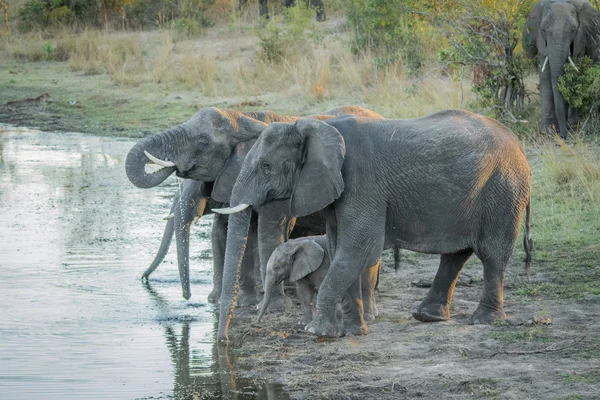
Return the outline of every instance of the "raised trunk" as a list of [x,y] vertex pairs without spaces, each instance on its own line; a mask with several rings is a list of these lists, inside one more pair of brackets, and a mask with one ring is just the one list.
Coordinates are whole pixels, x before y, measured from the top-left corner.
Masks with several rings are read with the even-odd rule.
[[251,215],[251,208],[229,216],[227,239],[227,245],[224,263],[223,280],[220,305],[219,325],[218,327],[217,340],[222,341],[227,339],[228,330],[228,326],[235,307],[237,292],[237,288],[242,262],[247,244]]
[[157,186],[170,176],[177,169],[174,167],[166,167],[152,173],[147,173],[145,170],[146,164],[151,162],[143,151],[146,151],[158,158],[164,160],[170,160],[172,157],[167,150],[171,146],[167,146],[167,142],[168,136],[172,135],[171,130],[162,134],[149,137],[142,140],[134,145],[127,155],[126,162],[126,173],[130,181],[136,186],[142,188],[149,188]]

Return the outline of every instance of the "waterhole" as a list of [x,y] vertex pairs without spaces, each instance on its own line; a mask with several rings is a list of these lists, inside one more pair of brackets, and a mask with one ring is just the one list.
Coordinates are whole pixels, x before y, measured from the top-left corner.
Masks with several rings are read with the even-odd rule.
[[186,302],[181,296],[174,243],[165,260],[145,284],[139,278],[150,264],[160,243],[165,223],[161,216],[167,215],[178,183],[174,177],[154,189],[137,189],[126,178],[123,161],[134,141],[69,133],[43,132],[0,125],[0,399],[215,399],[286,399],[287,395],[278,384],[241,379],[229,351],[215,342],[216,313],[206,299],[212,288],[212,263],[209,238],[211,216],[203,217],[192,230],[191,247],[192,298]]

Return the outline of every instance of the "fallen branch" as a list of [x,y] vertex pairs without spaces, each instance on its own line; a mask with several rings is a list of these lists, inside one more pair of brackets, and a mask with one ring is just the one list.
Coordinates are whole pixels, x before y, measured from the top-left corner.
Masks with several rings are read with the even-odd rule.
[[512,351],[502,350],[491,355],[490,358],[494,357],[499,354],[514,355],[522,355],[539,354],[560,351],[565,349],[570,348],[578,344],[587,338],[587,334],[576,341],[561,347],[555,347],[556,343],[549,346],[543,349],[538,350],[526,351]]

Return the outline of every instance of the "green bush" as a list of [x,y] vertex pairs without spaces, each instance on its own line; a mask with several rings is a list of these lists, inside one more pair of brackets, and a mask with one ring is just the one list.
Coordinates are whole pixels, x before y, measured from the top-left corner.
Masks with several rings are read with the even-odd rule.
[[416,16],[409,12],[412,1],[408,0],[347,0],[344,5],[349,25],[353,34],[352,49],[356,52],[368,50],[375,53],[378,61],[378,65],[385,66],[386,62],[395,63],[400,57],[409,71],[414,73],[421,67],[423,60],[420,41],[415,33]]
[[322,39],[319,33],[315,28],[314,15],[314,10],[309,8],[305,2],[297,2],[294,6],[286,9],[283,14],[283,18],[273,17],[268,21],[264,21],[257,29],[257,35],[260,40],[260,50],[259,57],[268,62],[280,62],[293,53],[297,53],[307,49],[310,42],[319,41]]
[[585,117],[591,112],[597,113],[600,109],[600,64],[594,64],[589,57],[582,57],[574,60],[579,71],[569,64],[565,65],[564,73],[559,79],[559,89],[565,100],[568,104],[576,110],[580,117]]

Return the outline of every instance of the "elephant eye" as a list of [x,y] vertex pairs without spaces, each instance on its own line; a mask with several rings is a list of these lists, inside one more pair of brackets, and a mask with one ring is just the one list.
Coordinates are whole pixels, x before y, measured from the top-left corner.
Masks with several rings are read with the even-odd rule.
[[266,175],[270,174],[271,170],[271,164],[265,161],[263,161],[261,165],[261,166],[263,173],[268,174]]

